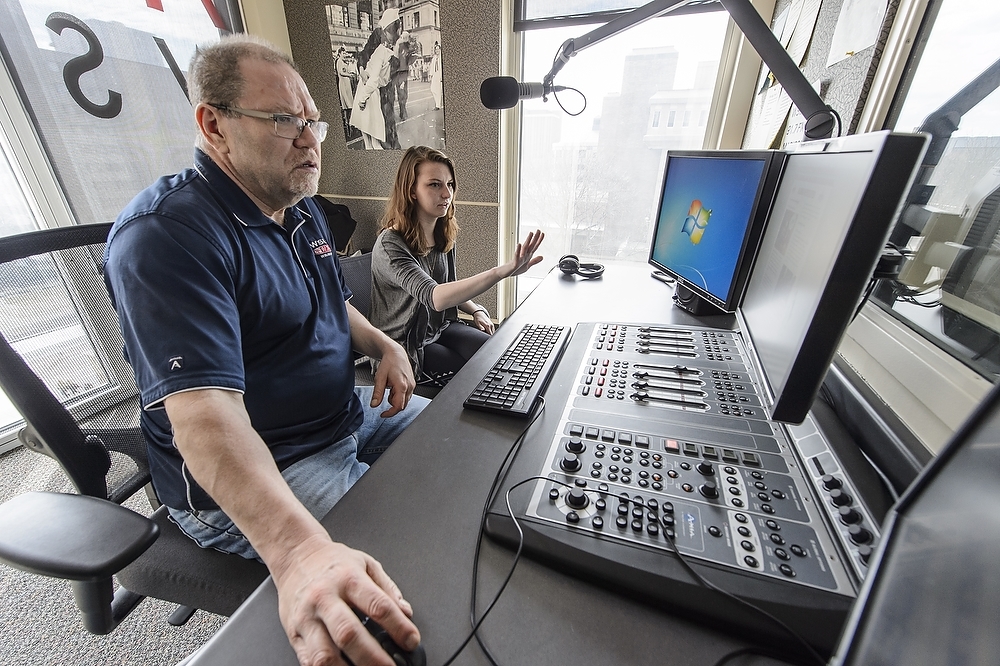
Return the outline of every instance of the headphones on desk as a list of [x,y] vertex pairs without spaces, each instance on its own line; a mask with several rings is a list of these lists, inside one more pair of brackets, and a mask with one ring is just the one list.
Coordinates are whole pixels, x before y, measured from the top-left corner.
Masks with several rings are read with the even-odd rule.
[[594,279],[599,278],[603,275],[605,268],[602,264],[594,263],[581,263],[577,256],[570,254],[562,257],[558,263],[558,267],[565,275],[576,275],[588,279]]

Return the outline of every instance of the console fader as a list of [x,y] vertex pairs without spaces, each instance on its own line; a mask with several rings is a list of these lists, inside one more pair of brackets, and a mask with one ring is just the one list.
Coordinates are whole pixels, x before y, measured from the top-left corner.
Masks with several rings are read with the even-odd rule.
[[[674,547],[687,557],[709,581],[772,613],[821,649],[831,649],[866,569],[867,557],[879,533],[811,416],[801,426],[785,426],[767,419],[755,371],[737,331],[693,327],[603,323],[579,324],[558,369],[567,398],[556,428],[527,441],[506,478],[504,488],[533,475],[549,478],[516,491],[524,501],[513,502],[525,533],[526,551],[613,587],[625,589],[663,605],[681,607],[780,639],[788,637],[768,622],[706,590],[678,565]],[[501,493],[488,514],[487,533],[511,544],[516,536]],[[561,405],[551,386],[548,411]]]

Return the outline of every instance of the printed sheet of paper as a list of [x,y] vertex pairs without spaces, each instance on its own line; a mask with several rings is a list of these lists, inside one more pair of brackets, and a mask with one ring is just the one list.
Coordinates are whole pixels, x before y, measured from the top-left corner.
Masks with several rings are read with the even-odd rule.
[[827,68],[875,44],[887,10],[887,0],[844,0],[834,34],[827,62]]

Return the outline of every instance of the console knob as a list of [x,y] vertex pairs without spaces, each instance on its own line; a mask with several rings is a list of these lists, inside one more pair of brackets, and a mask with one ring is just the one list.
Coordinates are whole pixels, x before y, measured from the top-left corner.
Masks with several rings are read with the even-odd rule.
[[566,444],[567,451],[574,453],[580,453],[584,451],[585,447],[581,439],[574,437],[569,440]]
[[840,479],[829,474],[826,474],[821,477],[821,481],[823,486],[826,490],[831,491],[842,487],[842,482]]
[[872,547],[867,545],[864,545],[859,547],[857,552],[861,559],[863,563],[868,564],[869,561],[874,551]]
[[715,483],[711,481],[708,481],[699,487],[699,491],[703,496],[707,498],[712,499],[718,498],[719,494],[717,487]]
[[862,518],[861,514],[854,508],[847,506],[841,506],[838,511],[841,520],[844,524],[851,525],[861,522]]
[[852,542],[858,545],[863,545],[869,543],[873,538],[870,531],[858,525],[853,525],[848,528],[849,536]]
[[574,488],[566,494],[566,503],[575,509],[581,509],[590,504],[590,500],[585,492],[580,488]]
[[583,465],[576,454],[568,453],[560,462],[560,466],[562,470],[572,473],[580,470]]
[[840,489],[835,489],[830,492],[830,498],[833,504],[840,507],[852,504],[852,497]]
[[710,463],[702,461],[698,463],[696,467],[697,471],[701,474],[705,476],[713,476],[715,472],[714,466]]

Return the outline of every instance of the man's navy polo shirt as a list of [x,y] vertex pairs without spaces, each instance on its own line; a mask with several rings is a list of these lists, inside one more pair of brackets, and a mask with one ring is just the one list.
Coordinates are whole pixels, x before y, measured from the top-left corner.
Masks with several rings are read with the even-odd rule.
[[141,424],[147,440],[154,486],[161,501],[171,507],[205,509],[217,506],[191,477],[172,441],[172,430],[161,401],[169,395],[190,389],[217,388],[241,391],[252,424],[282,469],[355,431],[364,418],[354,390],[354,369],[346,301],[352,295],[342,278],[327,220],[310,198],[285,211],[284,228],[266,217],[245,193],[201,151],[196,151],[195,168],[161,179],[139,194],[122,212],[111,231],[105,253],[105,279],[121,323],[127,357],[134,370],[143,405]]

